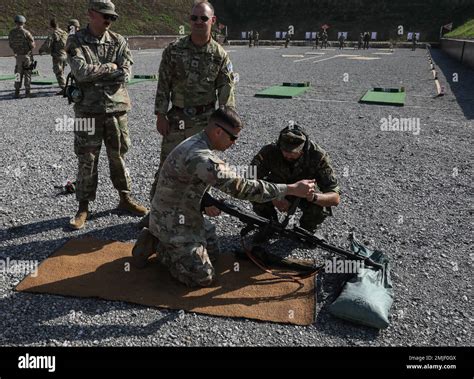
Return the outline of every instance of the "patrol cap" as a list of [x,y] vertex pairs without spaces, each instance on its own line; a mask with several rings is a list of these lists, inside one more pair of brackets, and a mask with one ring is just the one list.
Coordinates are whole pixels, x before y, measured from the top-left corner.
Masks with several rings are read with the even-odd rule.
[[279,141],[279,145],[281,149],[287,152],[293,153],[294,152],[301,152],[303,149],[306,141],[306,137],[301,131],[296,128],[285,128],[280,134]]
[[14,19],[14,22],[17,23],[26,23],[26,18],[24,16],[20,15],[16,15]]
[[120,16],[115,12],[115,5],[109,0],[90,0],[88,9],[91,10],[104,14],[112,15],[118,17]]
[[80,24],[78,20],[76,19],[70,19],[68,22],[68,26],[74,26],[78,28],[80,27]]

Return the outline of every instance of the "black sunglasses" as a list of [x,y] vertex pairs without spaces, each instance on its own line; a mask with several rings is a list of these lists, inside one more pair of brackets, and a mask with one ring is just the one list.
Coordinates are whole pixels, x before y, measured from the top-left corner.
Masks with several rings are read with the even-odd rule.
[[203,16],[191,15],[190,17],[192,21],[196,21],[200,18],[203,22],[205,22],[209,21],[210,18],[207,16]]
[[109,20],[113,22],[117,21],[118,17],[114,15],[105,14],[101,14],[104,20]]
[[239,137],[229,132],[226,128],[221,125],[217,123],[216,122],[216,126],[218,126],[220,128],[229,136],[230,140],[234,142],[234,140],[235,142],[238,138]]

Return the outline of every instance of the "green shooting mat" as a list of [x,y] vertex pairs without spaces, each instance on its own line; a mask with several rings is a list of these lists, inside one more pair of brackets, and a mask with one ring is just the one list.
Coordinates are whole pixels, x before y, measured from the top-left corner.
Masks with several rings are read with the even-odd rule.
[[[0,75],[0,81],[2,81],[15,80],[16,76],[14,75],[6,74],[8,75]],[[39,74],[38,70],[34,70],[32,73],[32,76],[39,76]]]
[[152,81],[156,81],[158,80],[158,76],[154,74],[155,75],[134,75],[132,79],[127,83],[127,85],[131,85],[138,84],[143,82]]
[[53,85],[58,83],[56,79],[57,78],[53,78],[41,77],[31,81],[31,84],[34,85]]
[[310,82],[304,83],[283,83],[283,85],[273,86],[265,89],[255,94],[255,97],[274,98],[290,99],[297,96],[302,94],[310,88]]
[[0,81],[14,80],[15,79],[15,75],[0,75]]
[[375,88],[372,90],[367,91],[365,95],[360,99],[359,103],[364,103],[382,105],[387,105],[404,106],[406,98],[406,93],[404,89],[390,88]]

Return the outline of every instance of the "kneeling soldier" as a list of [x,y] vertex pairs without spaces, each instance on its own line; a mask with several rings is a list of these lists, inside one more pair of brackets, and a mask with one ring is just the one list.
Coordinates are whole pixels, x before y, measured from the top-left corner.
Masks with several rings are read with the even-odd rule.
[[[264,146],[251,162],[252,167],[256,167],[257,179],[261,179],[269,182],[285,184],[305,179],[314,179],[321,193],[315,193],[300,202],[299,207],[302,211],[302,216],[299,223],[302,228],[314,233],[319,226],[331,212],[330,207],[339,205],[340,199],[340,189],[327,153],[310,139],[301,127],[294,125],[283,129],[276,144],[271,144]],[[261,204],[253,203],[254,211],[259,215],[268,219],[278,220],[276,209],[283,212],[288,211],[294,198],[287,197],[283,199]],[[259,243],[264,242],[269,237],[257,234],[255,242]]]

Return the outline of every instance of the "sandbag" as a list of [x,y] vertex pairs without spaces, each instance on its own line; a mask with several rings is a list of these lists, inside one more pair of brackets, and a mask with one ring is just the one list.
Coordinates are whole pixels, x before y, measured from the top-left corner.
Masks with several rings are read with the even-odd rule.
[[352,278],[347,281],[340,295],[329,308],[329,312],[335,316],[345,320],[379,329],[383,329],[389,327],[389,313],[393,300],[393,289],[390,274],[390,267],[388,257],[378,250],[372,251],[360,243],[352,236],[352,241],[351,248],[354,253],[365,257],[369,257],[374,261],[383,265],[383,269],[376,269],[368,266],[361,269]]

